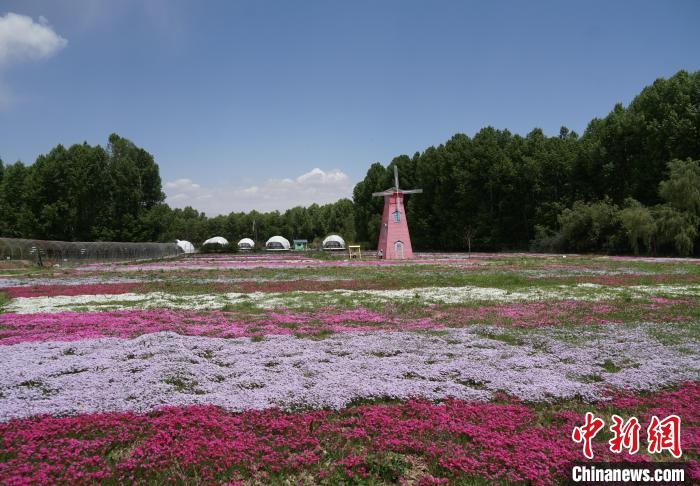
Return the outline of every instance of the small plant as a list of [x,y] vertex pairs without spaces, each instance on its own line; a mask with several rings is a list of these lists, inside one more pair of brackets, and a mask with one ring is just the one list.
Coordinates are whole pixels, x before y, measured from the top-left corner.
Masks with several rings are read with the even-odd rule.
[[622,367],[617,366],[612,360],[608,359],[604,361],[604,362],[601,366],[603,369],[610,373],[616,373],[623,369],[622,368]]
[[238,253],[239,250],[237,244],[229,244],[223,245],[216,243],[209,243],[202,246],[199,250],[199,252],[204,254],[219,253]]
[[300,339],[304,339],[321,340],[325,339],[333,335],[333,331],[324,329],[309,333],[294,333],[294,336]]
[[42,382],[38,380],[26,380],[28,381],[21,382],[18,386],[37,390],[41,392],[45,396],[50,396],[54,391],[49,388]]
[[374,356],[382,358],[383,357],[392,357],[397,356],[401,354],[401,351],[397,350],[395,351],[388,352],[382,351],[376,351],[369,353]]
[[499,333],[486,331],[480,334],[486,338],[503,342],[507,344],[515,346],[519,346],[523,344],[523,341],[517,336],[503,332],[504,333]]
[[177,392],[184,393],[193,393],[198,394],[198,391],[194,388],[198,385],[197,381],[189,377],[183,376],[173,376],[166,378],[163,382],[167,384],[172,386]]
[[211,360],[214,356],[214,354],[212,350],[207,350],[197,353],[197,356],[207,360]]
[[368,471],[375,474],[385,481],[395,483],[402,477],[408,468],[408,464],[402,455],[392,452],[388,452],[383,454],[372,457],[367,457],[366,462]]
[[10,300],[6,293],[2,292],[0,292],[0,313],[4,313],[4,308],[6,307]]

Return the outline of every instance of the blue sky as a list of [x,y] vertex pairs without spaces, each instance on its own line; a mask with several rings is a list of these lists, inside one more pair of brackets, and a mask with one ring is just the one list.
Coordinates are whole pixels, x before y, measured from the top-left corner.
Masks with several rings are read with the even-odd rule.
[[[324,203],[348,195],[373,161],[387,163],[395,156],[440,144],[459,131],[471,135],[487,124],[524,134],[537,126],[554,135],[562,124],[581,133],[591,118],[606,115],[616,102],[627,103],[645,86],[680,69],[700,70],[700,2],[696,1],[526,1],[221,1],[158,1],[23,0],[0,2],[0,156],[6,163],[18,160],[30,163],[59,143],[105,144],[110,132],[129,138],[156,156],[170,205],[191,205],[210,214],[253,209],[284,209],[297,204]],[[8,17],[9,12],[29,18]]]

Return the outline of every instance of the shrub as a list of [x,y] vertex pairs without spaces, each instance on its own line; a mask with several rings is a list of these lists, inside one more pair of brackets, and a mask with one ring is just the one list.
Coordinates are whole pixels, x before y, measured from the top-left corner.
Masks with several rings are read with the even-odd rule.
[[209,244],[203,245],[200,249],[200,253],[238,253],[238,246],[234,244],[222,245],[214,243],[213,244]]

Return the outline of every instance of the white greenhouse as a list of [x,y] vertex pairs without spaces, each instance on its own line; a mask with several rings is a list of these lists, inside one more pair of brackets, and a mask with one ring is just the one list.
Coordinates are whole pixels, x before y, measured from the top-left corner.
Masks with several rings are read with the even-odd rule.
[[277,251],[281,251],[290,250],[290,242],[285,238],[281,236],[274,236],[267,240],[266,245],[265,244],[267,250]]
[[190,242],[186,240],[176,240],[176,242],[177,246],[181,248],[185,254],[190,254],[195,253],[195,249],[193,244]]
[[222,246],[226,246],[230,244],[229,243],[224,237],[219,236],[215,236],[206,240],[203,244],[204,245],[208,245],[217,244]]
[[322,250],[345,250],[346,246],[344,239],[338,235],[329,235],[323,240],[322,245]]
[[239,250],[244,251],[248,251],[253,250],[255,244],[253,240],[249,238],[244,238],[239,241],[237,245],[238,245]]

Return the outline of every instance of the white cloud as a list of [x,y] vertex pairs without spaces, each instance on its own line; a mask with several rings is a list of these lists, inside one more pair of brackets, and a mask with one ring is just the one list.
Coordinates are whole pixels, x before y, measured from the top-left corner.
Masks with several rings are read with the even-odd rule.
[[166,189],[170,189],[174,191],[182,191],[187,192],[196,190],[200,188],[200,184],[195,184],[191,179],[183,178],[174,181],[168,182],[165,185]]
[[[52,28],[45,17],[40,16],[37,23],[30,17],[13,13],[8,13],[0,16],[0,73],[14,62],[37,60],[49,57],[66,46],[68,41],[57,34]],[[0,79],[0,111],[6,110],[21,99]]]
[[347,180],[347,175],[341,171],[337,170],[326,172],[318,168],[315,168],[310,171],[296,178],[296,182],[302,184],[322,184],[320,185],[328,184],[341,183]]
[[337,201],[342,198],[351,196],[353,185],[346,174],[339,170],[325,171],[319,168],[315,168],[310,171],[295,178],[270,179],[262,183],[248,186],[228,187],[218,186],[204,187],[187,178],[167,182],[164,187],[167,195],[167,202],[174,207],[191,206],[210,215],[227,214],[232,211],[249,211],[254,209],[260,211],[284,210],[296,206],[307,206],[314,203],[323,204]]
[[39,18],[39,22],[35,22],[31,17],[13,13],[8,13],[0,18],[0,66],[9,64],[14,61],[35,60],[49,57],[67,45],[68,41],[56,33],[43,16]]

